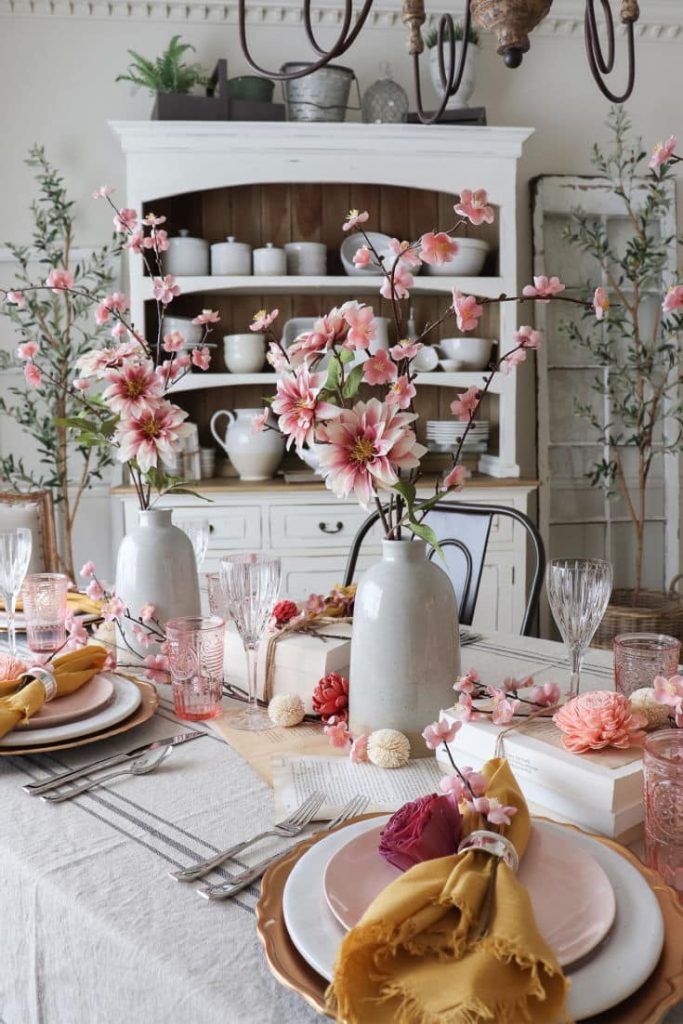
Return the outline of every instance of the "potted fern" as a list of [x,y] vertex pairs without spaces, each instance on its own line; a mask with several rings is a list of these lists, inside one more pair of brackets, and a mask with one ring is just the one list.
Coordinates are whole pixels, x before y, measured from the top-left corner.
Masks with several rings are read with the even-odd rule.
[[[474,27],[470,26],[468,34],[469,42],[464,72],[458,90],[449,98],[446,108],[450,110],[467,108],[476,83],[476,74],[479,56],[479,33]],[[432,27],[425,36],[425,44],[430,52],[430,73],[433,87],[438,97],[443,96],[439,63],[438,34],[436,27]],[[455,54],[455,66],[457,70],[460,55],[460,49],[464,36],[464,27],[462,22],[456,22],[454,26]],[[447,59],[448,45],[444,45],[444,58]]]
[[[127,81],[154,94],[156,98],[151,119],[160,120],[226,120],[228,116],[227,61],[219,61],[213,74],[210,78],[199,63],[186,63],[185,55],[195,49],[191,44],[182,42],[180,35],[174,35],[161,55],[155,59],[148,59],[132,49],[128,51],[131,61],[125,73],[117,76],[116,81]],[[191,94],[198,87],[205,87],[205,95]]]

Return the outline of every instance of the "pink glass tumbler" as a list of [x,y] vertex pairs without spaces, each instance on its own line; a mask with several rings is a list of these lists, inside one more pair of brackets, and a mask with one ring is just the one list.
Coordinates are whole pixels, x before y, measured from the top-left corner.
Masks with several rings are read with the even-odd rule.
[[681,645],[679,640],[670,636],[653,633],[632,633],[617,635],[613,640],[615,685],[617,691],[628,697],[638,689],[652,686],[655,676],[663,676],[669,678],[677,673],[679,664]]
[[27,641],[30,650],[36,653],[52,653],[62,647],[66,640],[65,624],[67,608],[67,594],[69,583],[67,575],[52,573],[38,573],[26,575],[22,587],[23,606],[26,619]]
[[166,625],[167,649],[170,667],[175,713],[179,718],[196,721],[214,718],[221,713],[224,643],[224,620],[216,616],[206,617],[181,617],[169,620]]
[[645,810],[645,862],[660,873],[667,883],[683,895],[683,729],[666,729],[651,734],[645,741],[643,749]]

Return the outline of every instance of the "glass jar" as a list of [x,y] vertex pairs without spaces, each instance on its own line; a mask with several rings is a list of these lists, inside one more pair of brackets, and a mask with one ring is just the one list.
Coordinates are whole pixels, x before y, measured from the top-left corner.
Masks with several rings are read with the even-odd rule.
[[683,729],[666,729],[652,734],[645,740],[643,752],[645,812],[645,860],[648,865],[658,871],[667,883],[683,894]]
[[409,101],[405,90],[392,79],[390,65],[384,64],[381,68],[381,77],[365,91],[362,101],[362,111],[363,121],[367,123],[405,123],[408,115]]

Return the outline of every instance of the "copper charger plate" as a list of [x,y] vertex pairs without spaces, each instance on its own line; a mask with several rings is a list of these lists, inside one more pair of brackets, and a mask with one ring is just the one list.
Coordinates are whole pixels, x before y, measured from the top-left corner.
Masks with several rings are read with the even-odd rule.
[[[674,890],[665,884],[658,873],[644,866],[635,854],[614,841],[591,833],[585,833],[623,855],[641,874],[655,894],[661,909],[665,927],[664,947],[659,963],[645,984],[631,996],[610,1010],[589,1019],[583,1024],[659,1024],[664,1013],[683,999],[683,961],[681,936],[683,932],[683,906]],[[326,981],[309,966],[292,943],[285,925],[282,906],[285,884],[296,863],[304,853],[324,836],[319,836],[300,844],[266,871],[263,877],[260,897],[257,906],[257,932],[263,944],[267,962],[271,971],[284,986],[298,993],[320,1014],[333,1018],[325,1006]],[[343,827],[373,815],[365,815],[344,823]],[[574,826],[566,824],[565,828],[582,831]]]
[[12,756],[56,752],[87,745],[107,739],[126,732],[149,720],[157,710],[159,703],[159,697],[155,687],[150,683],[126,676],[141,692],[141,702],[136,711],[126,719],[108,729],[70,741],[41,746],[28,746],[24,748],[14,747],[0,750],[0,756]]

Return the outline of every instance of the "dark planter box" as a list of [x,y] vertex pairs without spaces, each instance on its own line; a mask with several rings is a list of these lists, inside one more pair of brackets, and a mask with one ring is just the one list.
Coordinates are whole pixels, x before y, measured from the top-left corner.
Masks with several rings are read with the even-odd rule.
[[251,121],[285,121],[284,106],[265,101],[234,99],[230,99],[227,77],[227,61],[219,60],[207,87],[206,96],[185,94],[157,93],[152,115],[152,120],[195,121],[224,121],[228,120]]

